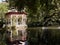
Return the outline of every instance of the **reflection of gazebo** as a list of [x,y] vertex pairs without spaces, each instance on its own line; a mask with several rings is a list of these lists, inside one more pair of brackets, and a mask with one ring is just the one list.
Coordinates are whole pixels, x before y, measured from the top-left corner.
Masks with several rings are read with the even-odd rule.
[[25,12],[18,12],[14,10],[13,11],[9,11],[8,14],[7,12],[5,18],[6,16],[6,23],[7,21],[6,26],[9,28],[7,30],[11,32],[11,33],[10,35],[11,39],[15,40],[16,39],[20,39],[21,41],[22,37],[22,36],[26,38],[26,32],[27,24],[26,26],[27,16]]

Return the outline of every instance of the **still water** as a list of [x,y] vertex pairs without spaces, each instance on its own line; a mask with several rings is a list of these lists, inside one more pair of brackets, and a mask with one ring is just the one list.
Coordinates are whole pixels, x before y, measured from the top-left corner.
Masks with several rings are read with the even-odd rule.
[[60,29],[47,29],[35,28],[29,28],[27,29],[28,35],[27,39],[29,43],[29,45],[60,45]]

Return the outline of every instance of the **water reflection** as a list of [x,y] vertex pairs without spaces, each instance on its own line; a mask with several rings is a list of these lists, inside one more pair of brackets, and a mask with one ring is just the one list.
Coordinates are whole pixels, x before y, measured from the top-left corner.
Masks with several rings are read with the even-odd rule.
[[58,29],[48,29],[44,30],[46,29],[43,30],[39,28],[34,28],[36,29],[32,28],[28,28],[30,29],[27,29],[28,35],[28,39],[29,45],[60,45],[60,30]]

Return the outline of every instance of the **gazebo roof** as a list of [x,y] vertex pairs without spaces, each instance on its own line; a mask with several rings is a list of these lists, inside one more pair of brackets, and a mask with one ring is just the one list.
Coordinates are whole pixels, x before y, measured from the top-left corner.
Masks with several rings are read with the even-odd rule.
[[27,13],[23,12],[9,12],[5,14],[7,15],[18,14],[23,14],[27,15]]

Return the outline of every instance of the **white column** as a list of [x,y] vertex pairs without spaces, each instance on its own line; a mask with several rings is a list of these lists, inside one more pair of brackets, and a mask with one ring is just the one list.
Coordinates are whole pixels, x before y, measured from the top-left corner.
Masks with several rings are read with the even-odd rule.
[[18,26],[18,14],[16,17],[16,26]]
[[22,25],[23,23],[23,13],[22,15]]
[[12,25],[12,14],[11,16],[11,27]]
[[18,29],[16,29],[17,37],[18,35]]
[[18,14],[16,17],[16,27],[17,37],[18,35],[18,28],[17,30],[18,24]]
[[12,39],[12,29],[11,31],[11,41]]

